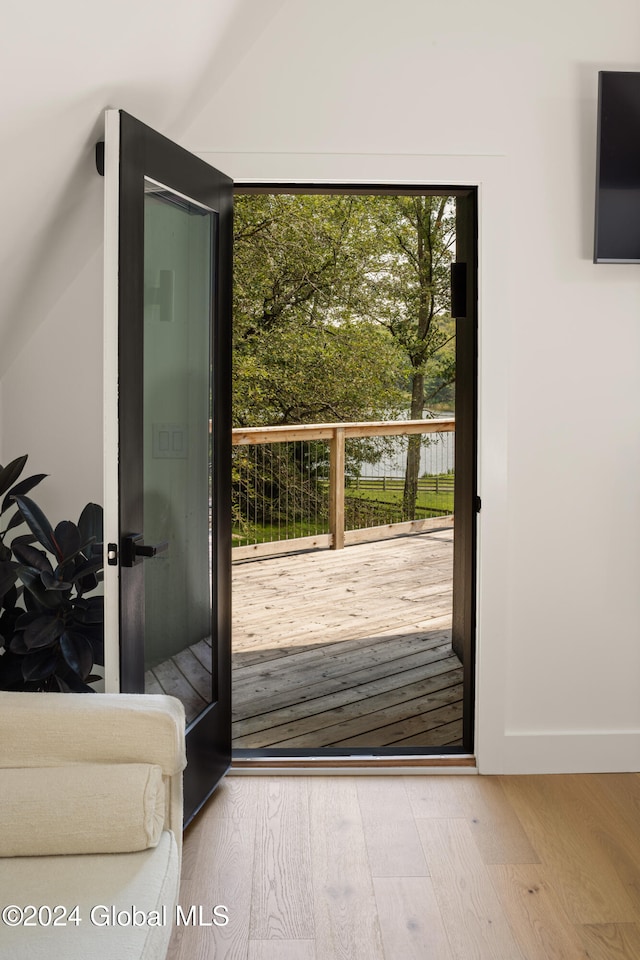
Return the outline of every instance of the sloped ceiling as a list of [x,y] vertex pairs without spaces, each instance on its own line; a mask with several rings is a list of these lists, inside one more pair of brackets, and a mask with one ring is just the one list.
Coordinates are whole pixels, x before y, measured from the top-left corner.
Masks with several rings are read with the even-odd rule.
[[103,133],[103,110],[109,106],[123,108],[191,149],[216,150],[219,146],[214,125],[207,133],[205,142],[192,145],[184,140],[185,133],[259,39],[264,29],[286,0],[111,0],[106,4],[90,0],[59,0],[55,3],[30,4],[11,2],[3,7],[0,53],[2,92],[0,99],[0,166],[3,194],[0,237],[0,373],[1,377],[68,286],[102,243],[102,186],[94,167],[94,145]]

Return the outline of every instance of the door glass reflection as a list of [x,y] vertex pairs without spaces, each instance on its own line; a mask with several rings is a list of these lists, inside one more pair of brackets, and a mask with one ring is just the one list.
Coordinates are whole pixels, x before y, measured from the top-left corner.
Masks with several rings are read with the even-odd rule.
[[184,704],[189,723],[213,700],[211,640],[211,523],[212,482],[211,403],[211,331],[215,213],[149,180],[145,180],[144,262],[144,371],[143,382],[144,432],[144,544],[168,543],[167,548],[145,562],[145,693],[165,692],[178,697]]

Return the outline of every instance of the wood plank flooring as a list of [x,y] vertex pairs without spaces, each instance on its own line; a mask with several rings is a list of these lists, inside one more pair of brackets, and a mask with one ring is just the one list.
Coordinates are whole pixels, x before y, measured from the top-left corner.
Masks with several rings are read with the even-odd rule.
[[640,955],[640,837],[637,830],[640,805],[640,774],[497,777],[467,776],[345,777],[227,777],[185,835],[180,905],[225,906],[230,920],[225,927],[182,927],[174,931],[168,960],[420,960],[636,960]]
[[339,551],[321,551],[234,565],[233,704],[233,741],[235,749],[294,749],[460,745],[462,732],[462,668],[451,647],[452,543],[452,528],[417,535],[351,546]]

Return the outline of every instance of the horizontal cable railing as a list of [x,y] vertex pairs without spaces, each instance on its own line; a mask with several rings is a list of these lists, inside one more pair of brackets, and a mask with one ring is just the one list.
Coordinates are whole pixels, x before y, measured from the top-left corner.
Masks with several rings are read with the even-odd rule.
[[271,555],[309,548],[341,548],[347,544],[423,530],[435,524],[452,523],[453,507],[455,420],[449,417],[440,419],[241,428],[232,430],[233,458],[234,559]]

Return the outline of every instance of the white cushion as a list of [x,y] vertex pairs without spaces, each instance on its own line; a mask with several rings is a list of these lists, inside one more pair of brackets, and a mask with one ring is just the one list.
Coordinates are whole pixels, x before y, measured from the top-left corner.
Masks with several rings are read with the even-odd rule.
[[[0,957],[14,960],[155,960],[166,957],[178,893],[179,873],[179,853],[173,833],[164,831],[157,847],[137,853],[13,858],[0,859],[0,905],[64,907],[68,915],[77,904],[79,925],[67,922],[67,926],[8,926],[0,920]],[[103,925],[103,919],[113,911],[132,915],[132,907],[144,911],[148,919],[150,911],[162,911],[166,907],[166,924],[157,927],[148,923]]]
[[157,845],[163,828],[165,813],[165,790],[161,769],[158,765],[125,763],[121,764],[88,764],[38,768],[0,769],[0,822],[5,828],[0,831],[0,857],[133,852]]

